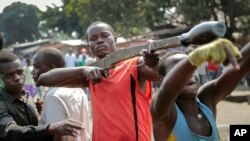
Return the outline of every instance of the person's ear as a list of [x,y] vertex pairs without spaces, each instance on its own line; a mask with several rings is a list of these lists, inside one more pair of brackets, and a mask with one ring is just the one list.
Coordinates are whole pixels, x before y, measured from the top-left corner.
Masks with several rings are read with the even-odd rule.
[[117,40],[117,36],[114,36],[115,42],[116,44]]
[[53,69],[55,69],[57,67],[53,64],[51,64],[50,68]]
[[48,66],[47,64],[48,71],[53,69],[57,67],[53,64],[49,64]]

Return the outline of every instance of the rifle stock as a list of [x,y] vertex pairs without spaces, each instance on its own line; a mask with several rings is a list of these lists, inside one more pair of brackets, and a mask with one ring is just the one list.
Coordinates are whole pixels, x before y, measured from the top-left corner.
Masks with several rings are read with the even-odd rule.
[[149,43],[142,45],[135,46],[126,48],[120,49],[93,63],[88,66],[94,66],[107,69],[112,67],[115,64],[121,61],[137,56],[139,52],[143,49],[154,50],[154,51],[164,49],[178,47],[182,45],[186,46],[192,44],[200,45],[203,44],[210,42],[219,37],[223,37],[226,31],[226,27],[223,23],[216,21],[211,21],[207,22],[204,22],[195,26],[187,33],[182,34],[181,36],[177,36],[159,40],[156,40],[151,43],[152,48],[150,48],[150,44]]

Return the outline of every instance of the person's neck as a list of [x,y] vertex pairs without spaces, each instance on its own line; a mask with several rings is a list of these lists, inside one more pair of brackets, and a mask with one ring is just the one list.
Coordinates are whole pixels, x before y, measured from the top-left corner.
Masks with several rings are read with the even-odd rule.
[[197,102],[196,97],[187,97],[183,98],[178,98],[176,101],[176,103],[182,112],[186,115],[194,116],[198,115],[199,111],[199,108]]
[[14,97],[17,97],[15,98],[20,99],[21,98],[23,94],[23,90],[17,90],[11,91],[6,89],[2,89]]
[[17,98],[17,99],[21,99],[23,94],[22,92],[19,92],[17,93],[11,95]]

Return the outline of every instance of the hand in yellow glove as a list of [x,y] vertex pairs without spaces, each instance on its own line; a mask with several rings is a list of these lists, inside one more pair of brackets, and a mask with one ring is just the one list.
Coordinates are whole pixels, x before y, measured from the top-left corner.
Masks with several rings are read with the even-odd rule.
[[223,63],[227,58],[230,60],[236,59],[231,57],[241,58],[242,56],[239,50],[236,46],[234,46],[232,42],[226,39],[221,38],[207,44],[201,46],[197,48],[192,52],[189,55],[189,60],[191,64],[197,67],[201,65],[202,63],[206,61],[210,61],[218,65],[219,64]]

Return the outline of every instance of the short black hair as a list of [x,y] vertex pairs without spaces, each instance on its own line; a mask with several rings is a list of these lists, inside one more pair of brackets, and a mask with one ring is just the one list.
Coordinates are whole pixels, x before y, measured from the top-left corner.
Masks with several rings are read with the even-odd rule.
[[158,72],[160,75],[165,76],[167,72],[167,69],[169,69],[166,61],[168,57],[169,59],[169,57],[174,55],[177,54],[183,54],[187,55],[187,54],[184,50],[177,48],[179,49],[170,49],[166,50],[166,53],[160,57],[159,63],[159,67]]
[[107,26],[110,30],[113,35],[115,35],[115,33],[113,27],[109,24],[105,22],[101,21],[96,21],[92,23],[88,26],[88,27],[86,31],[86,37],[88,40],[88,34],[87,34],[89,29],[93,26],[100,24],[104,24],[107,25]]
[[9,51],[0,51],[0,64],[5,63],[13,62],[19,59],[18,56],[13,53]]
[[41,55],[43,59],[48,66],[52,64],[55,65],[56,68],[63,68],[65,65],[64,56],[63,54],[59,49],[50,47],[46,47],[39,49],[36,53],[36,55]]
[[160,62],[162,62],[169,57],[176,54],[188,54],[184,51],[179,49],[174,49],[170,50],[166,50],[165,55],[164,53],[160,59]]

